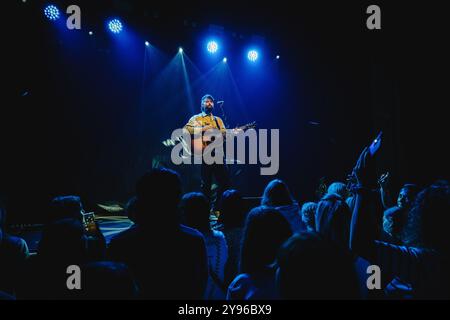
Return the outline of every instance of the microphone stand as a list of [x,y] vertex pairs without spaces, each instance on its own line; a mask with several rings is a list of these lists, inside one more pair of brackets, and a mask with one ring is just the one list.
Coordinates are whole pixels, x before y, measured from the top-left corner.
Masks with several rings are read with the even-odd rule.
[[[228,129],[227,120],[224,110],[222,106],[224,103],[223,101],[222,103],[218,103],[218,104],[220,107],[220,108],[222,115],[222,120],[226,129]],[[226,150],[224,156],[225,160],[225,162],[227,161],[226,156]]]
[[223,101],[222,103],[218,103],[218,104],[220,107],[220,108],[222,115],[222,119],[226,129],[227,128],[228,128],[227,120],[224,110],[222,106],[224,103]]

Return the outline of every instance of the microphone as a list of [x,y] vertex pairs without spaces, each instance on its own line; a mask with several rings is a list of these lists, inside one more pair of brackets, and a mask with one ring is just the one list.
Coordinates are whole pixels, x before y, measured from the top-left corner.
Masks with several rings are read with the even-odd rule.
[[215,103],[220,104],[224,104],[224,101],[218,101]]

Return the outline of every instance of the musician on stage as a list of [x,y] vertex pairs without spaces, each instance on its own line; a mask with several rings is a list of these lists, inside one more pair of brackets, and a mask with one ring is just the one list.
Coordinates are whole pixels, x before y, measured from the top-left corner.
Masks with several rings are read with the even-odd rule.
[[[217,215],[218,205],[223,192],[230,187],[230,182],[228,170],[225,161],[221,164],[214,163],[208,165],[202,161],[201,168],[201,189],[211,202],[211,212]],[[221,131],[224,136],[226,132],[226,128],[221,118],[213,115],[214,105],[214,98],[209,94],[205,94],[201,100],[201,113],[198,114],[191,117],[184,128],[193,136],[195,130],[201,129],[202,134],[209,129],[217,129]],[[211,199],[211,192],[212,178],[215,178],[217,186],[215,199]]]

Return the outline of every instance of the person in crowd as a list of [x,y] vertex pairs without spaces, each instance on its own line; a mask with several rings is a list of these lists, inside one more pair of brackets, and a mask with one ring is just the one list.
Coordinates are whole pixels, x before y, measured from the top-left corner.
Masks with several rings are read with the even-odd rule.
[[221,229],[226,239],[228,250],[228,258],[225,267],[225,284],[227,288],[232,280],[237,276],[240,254],[240,249],[246,213],[246,212],[241,194],[237,190],[232,189],[224,191],[221,205],[222,211],[219,218]]
[[224,299],[226,294],[226,289],[224,282],[225,265],[228,258],[228,250],[226,240],[222,232],[217,230],[212,230],[210,224],[209,218],[210,214],[210,208],[208,198],[201,193],[196,192],[192,192],[184,195],[181,202],[181,206],[183,215],[183,222],[184,224],[201,232],[205,240],[208,259],[208,268],[209,274],[208,281],[205,292],[205,300],[211,300]]
[[385,242],[379,240],[374,223],[377,212],[373,212],[375,200],[370,190],[376,183],[374,171],[374,160],[366,147],[362,152],[353,170],[359,183],[355,188],[356,198],[356,203],[351,225],[350,244],[352,250],[383,270],[383,276],[388,274],[394,276],[384,288],[387,295],[391,297],[400,298],[435,299],[449,299],[449,252],[450,244],[449,238],[446,234],[449,223],[450,201],[450,189],[447,183],[433,184],[421,191],[417,196],[408,216],[404,240],[405,245],[400,246]]
[[398,196],[397,201],[397,206],[392,207],[388,209],[384,212],[383,219],[383,232],[387,235],[386,239],[391,242],[397,244],[402,244],[402,236],[404,229],[406,225],[408,213],[414,200],[416,196],[418,191],[418,187],[413,184],[405,184],[401,189]]
[[364,299],[369,299],[378,298],[380,295],[368,291],[366,283],[368,278],[367,267],[370,265],[368,261],[356,255],[352,254],[349,249],[349,240],[350,226],[352,214],[347,204],[344,200],[348,191],[347,186],[340,182],[335,182],[330,185],[326,194],[318,204],[316,212],[316,231],[320,234],[322,238],[332,243],[351,256],[353,262],[353,266],[357,276],[359,292],[359,296]]
[[264,191],[262,196],[261,205],[276,208],[286,219],[289,223],[293,232],[299,232],[305,229],[305,228],[302,222],[299,205],[292,196],[286,183],[279,179],[275,179],[269,182]]
[[269,207],[262,206],[254,208],[250,211],[246,219],[241,249],[240,270],[240,274],[233,280],[228,289],[227,299],[231,300],[270,299],[278,299],[279,297],[275,284],[275,268],[274,264],[279,247],[292,235],[291,227],[285,218],[276,209]]
[[359,298],[359,293],[357,283],[357,277],[353,265],[353,261],[347,250],[345,250],[331,242],[323,239],[320,235],[314,232],[303,232],[294,235],[285,242],[279,251],[277,259],[276,284],[282,299],[355,299]]
[[67,218],[49,223],[43,229],[42,236],[38,246],[37,255],[30,257],[27,262],[21,276],[20,285],[18,291],[18,298],[23,299],[75,299],[79,297],[76,291],[69,290],[66,283],[68,275],[67,268],[72,265],[79,266],[89,261],[92,257],[89,252],[89,242],[84,230],[84,228],[80,220],[71,218]]
[[17,282],[20,275],[19,271],[23,266],[26,260],[29,256],[29,251],[28,246],[25,240],[19,237],[11,235],[5,231],[6,219],[6,209],[0,204],[0,291],[2,291],[6,294],[15,295],[15,285]]
[[318,202],[315,219],[316,231],[321,234],[324,238],[334,242],[344,248],[348,248],[348,243],[350,226],[351,214],[350,210],[345,200],[347,192],[346,185],[340,182],[333,182],[328,188],[327,194]]
[[205,242],[202,234],[198,231],[181,224],[179,208],[182,192],[180,176],[174,171],[164,168],[156,168],[139,179],[136,185],[136,201],[134,205],[133,214],[135,225],[113,237],[109,243],[108,254],[110,260],[127,264],[135,277],[140,289],[140,298],[155,299],[200,299],[204,297],[208,276],[208,266]]
[[80,197],[75,195],[68,195],[64,196],[55,196],[50,203],[48,214],[48,222],[51,223],[64,219],[73,219],[78,220],[84,225],[86,238],[89,243],[89,254],[91,254],[93,260],[106,257],[106,241],[97,222],[95,222],[95,228],[88,228],[84,223],[84,219],[85,211]]
[[52,199],[49,206],[47,217],[47,222],[52,222],[68,218],[77,219],[81,221],[82,217],[83,207],[81,200],[79,196],[71,195],[66,195],[64,196],[57,196]]
[[306,227],[306,231],[313,232],[315,231],[315,216],[317,208],[317,203],[313,202],[308,202],[304,203],[301,209],[302,221]]

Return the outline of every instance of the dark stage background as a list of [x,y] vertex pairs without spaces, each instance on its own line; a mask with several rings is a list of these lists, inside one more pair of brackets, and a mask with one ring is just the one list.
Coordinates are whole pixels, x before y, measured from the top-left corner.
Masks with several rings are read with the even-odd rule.
[[[9,221],[40,222],[48,200],[57,194],[78,194],[89,206],[110,201],[125,202],[133,193],[135,180],[150,167],[155,159],[164,160],[171,152],[160,143],[175,129],[183,126],[193,112],[198,113],[200,97],[207,91],[223,101],[230,126],[257,120],[259,128],[280,128],[280,170],[276,176],[259,176],[259,166],[232,167],[234,184],[247,196],[260,196],[267,182],[276,177],[285,179],[298,201],[314,200],[320,177],[325,177],[326,181],[343,180],[354,164],[360,151],[381,129],[385,132],[378,162],[379,172],[391,171],[393,192],[404,182],[415,182],[424,185],[440,178],[448,178],[448,122],[445,110],[448,103],[448,76],[444,63],[448,57],[444,49],[448,36],[442,2],[377,2],[382,11],[382,30],[371,31],[366,28],[366,7],[372,3],[361,1],[312,1],[293,4],[226,2],[219,3],[179,2],[168,8],[155,2],[121,1],[52,1],[62,8],[75,3],[82,9],[82,30],[72,31],[56,26],[45,19],[42,12],[45,1],[11,1],[4,15],[10,25],[3,32],[4,95],[1,110],[1,141],[0,192],[9,212]],[[222,26],[229,71],[204,77],[214,64],[204,56],[201,44],[211,24]],[[255,35],[264,40],[260,65],[252,69],[245,65],[242,52]],[[105,20],[110,16],[119,16],[125,24],[126,38],[121,43],[105,30]],[[181,45],[188,58],[186,69],[190,83],[188,91],[182,70],[174,59]],[[190,168],[180,167],[187,191],[197,188],[197,181]],[[150,51],[143,46],[147,39],[156,50]]]

